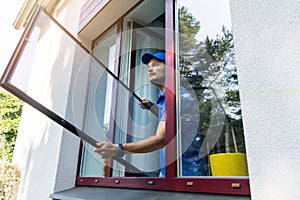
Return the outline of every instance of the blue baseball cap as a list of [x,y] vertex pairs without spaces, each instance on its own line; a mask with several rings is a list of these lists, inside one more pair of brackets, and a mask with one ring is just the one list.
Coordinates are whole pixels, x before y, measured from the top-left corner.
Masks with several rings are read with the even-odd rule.
[[142,56],[142,61],[144,64],[148,64],[151,59],[155,58],[161,61],[165,62],[165,53],[161,52],[158,52],[153,54],[146,52],[148,53],[144,53]]

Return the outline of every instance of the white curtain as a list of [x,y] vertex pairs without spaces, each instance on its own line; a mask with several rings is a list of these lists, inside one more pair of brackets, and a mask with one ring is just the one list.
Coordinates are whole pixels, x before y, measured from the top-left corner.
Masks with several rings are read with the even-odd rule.
[[[128,86],[129,86],[130,74],[130,70],[134,70],[134,93],[138,95],[141,98],[146,98],[155,103],[157,98],[158,92],[156,87],[149,82],[147,72],[147,66],[141,62],[141,57],[144,52],[154,52],[164,48],[164,42],[158,40],[150,35],[143,32],[143,29],[138,29],[137,33],[137,37],[133,38],[132,34],[132,30],[122,33],[123,42],[122,47],[122,54],[120,74],[120,80]],[[140,102],[121,86],[118,89],[116,124],[115,138],[115,142],[123,143],[127,142],[126,139],[128,135],[132,136],[132,142],[137,141],[148,137],[156,133],[157,121],[157,117],[153,115],[150,111],[141,109]],[[159,169],[159,151],[151,153],[143,154],[131,154],[130,162],[142,171],[154,171]],[[114,164],[114,169],[113,176],[122,176],[122,168],[119,164]],[[135,59],[135,66],[130,67],[131,59]],[[135,40],[136,47],[131,46],[134,39]],[[135,58],[131,57],[134,51],[136,54]],[[128,108],[132,105],[132,109]],[[132,132],[128,132],[128,130],[132,130]],[[127,27],[133,27],[132,25]]]

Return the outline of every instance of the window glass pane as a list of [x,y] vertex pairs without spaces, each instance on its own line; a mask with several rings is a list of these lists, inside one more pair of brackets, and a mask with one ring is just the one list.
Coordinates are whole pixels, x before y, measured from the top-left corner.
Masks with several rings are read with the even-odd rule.
[[[59,117],[73,125],[79,130],[83,130],[82,119],[84,108],[84,101],[86,93],[88,70],[82,70],[83,68],[88,65],[93,59],[87,51],[83,49],[73,38],[69,33],[64,30],[43,10],[39,8],[35,12],[35,17],[31,19],[30,26],[27,27],[17,47],[7,68],[7,81],[4,85],[8,86],[8,89],[17,96],[52,119],[56,120],[60,122]],[[35,123],[35,127],[39,127],[40,123]],[[43,132],[50,127],[45,128],[39,131]]]
[[247,176],[247,168],[241,110],[238,87],[238,80],[234,55],[234,44],[231,26],[229,4],[229,0],[214,0],[210,1],[188,0],[179,0],[177,4],[177,29],[178,33],[177,42],[177,71],[178,69],[177,81],[178,106],[177,116],[179,134],[178,135],[178,155],[182,158],[178,160],[178,176]]
[[[145,98],[155,103],[159,94],[157,87],[149,82],[148,75],[147,65],[143,64],[140,57],[146,52],[164,51],[164,1],[158,0],[152,0],[150,1],[145,1],[141,4],[124,18],[122,37],[122,46],[120,70],[120,80],[124,82],[132,91],[141,98]],[[136,142],[155,135],[158,123],[157,116],[148,111],[141,109],[140,102],[130,97],[128,93],[124,94],[121,89],[118,93],[116,118],[114,143],[125,143]],[[125,159],[140,170],[146,172],[150,176],[158,176],[160,171],[160,154],[158,150],[153,152],[133,154],[126,154]],[[135,174],[130,174],[126,168],[117,163],[114,163],[113,170],[113,176],[140,176]]]
[[[100,113],[95,111],[103,109],[106,94],[107,80],[108,74],[104,65],[82,47],[79,42],[75,39],[41,8],[37,8],[31,21],[25,31],[17,47],[7,68],[5,76],[5,83],[1,83],[6,88],[21,99],[53,120],[67,129],[64,129],[49,122],[48,118],[43,118],[31,111],[28,118],[34,125],[36,135],[40,137],[42,141],[47,142],[57,139],[57,134],[73,134],[82,138],[86,141],[93,145],[98,141],[102,141],[106,139],[103,118],[103,111]],[[83,153],[81,170],[80,174],[83,176],[102,176],[103,163],[93,151],[93,147],[85,143]],[[95,102],[101,102],[97,105]]]
[[[111,107],[113,87],[113,77],[106,73],[105,68],[97,67],[97,63],[91,67],[90,75],[88,79],[90,83],[88,93],[87,102],[87,106],[86,110],[87,112],[85,126],[85,131],[89,133],[91,132],[95,132],[95,130],[100,129],[98,135],[102,132],[100,141],[105,141],[108,134],[110,121],[111,111]],[[118,28],[114,27],[96,43],[96,47],[94,48],[93,53],[110,71],[114,72],[114,65],[116,49],[116,34]],[[101,159],[101,157],[97,155],[93,152],[94,147],[87,145],[83,145],[83,151],[81,165],[82,163],[81,172],[81,176],[104,176],[105,168],[105,160]]]

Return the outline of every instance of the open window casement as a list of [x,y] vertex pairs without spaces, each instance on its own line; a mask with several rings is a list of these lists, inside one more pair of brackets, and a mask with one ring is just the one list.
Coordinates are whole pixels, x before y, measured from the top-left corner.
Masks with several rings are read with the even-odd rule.
[[[107,129],[104,116],[108,114],[111,110],[105,109],[105,105],[114,98],[115,94],[120,93],[138,106],[141,99],[134,93],[122,82],[101,62],[86,49],[81,46],[79,42],[59,24],[43,9],[39,6],[37,6],[20,40],[2,77],[0,82],[2,87],[50,118],[84,141],[88,150],[95,147],[97,142],[108,140]],[[130,173],[138,174],[148,175],[123,159],[117,157],[113,159],[121,164],[126,166],[126,170]],[[94,153],[94,157],[97,157],[97,161],[100,166],[106,165],[105,161]],[[155,115],[148,110],[144,110],[143,112],[155,119]],[[127,113],[129,118],[131,113]]]

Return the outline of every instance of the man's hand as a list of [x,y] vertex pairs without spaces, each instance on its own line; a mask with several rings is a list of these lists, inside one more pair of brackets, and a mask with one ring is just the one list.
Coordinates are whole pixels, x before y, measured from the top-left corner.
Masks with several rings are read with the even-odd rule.
[[154,115],[158,116],[159,110],[156,104],[155,104],[149,100],[145,99],[142,99],[141,103],[140,104],[141,108],[143,109],[147,109],[151,111]]
[[145,99],[142,99],[141,104],[140,105],[142,109],[149,109],[155,104],[149,100]]
[[101,143],[96,143],[97,147],[97,148],[94,149],[94,152],[98,153],[103,159],[107,158],[111,158],[111,157],[115,156],[118,150],[118,144],[114,144],[110,142],[99,142]]

